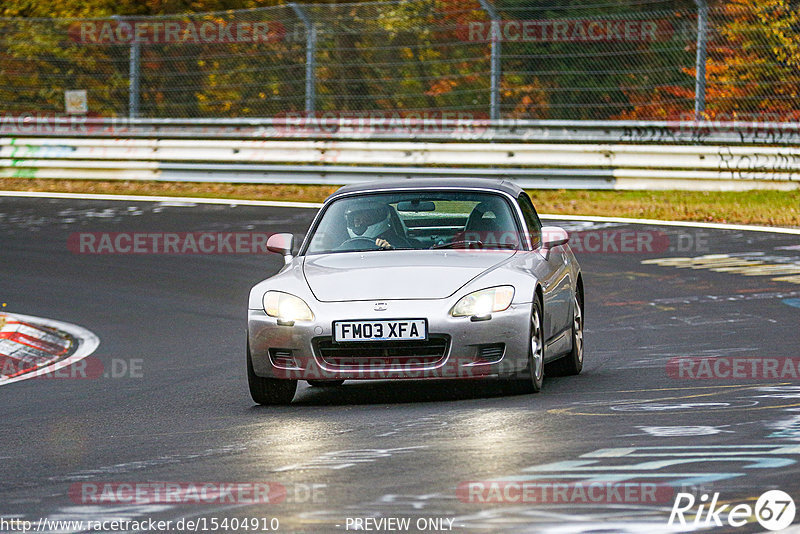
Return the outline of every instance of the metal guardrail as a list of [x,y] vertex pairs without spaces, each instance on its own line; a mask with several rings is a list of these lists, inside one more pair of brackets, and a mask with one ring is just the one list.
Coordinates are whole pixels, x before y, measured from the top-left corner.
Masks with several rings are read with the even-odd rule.
[[671,144],[604,144],[455,142],[266,140],[53,138],[0,138],[0,177],[109,179],[267,183],[345,183],[389,177],[437,175],[458,177],[475,175],[507,177],[531,188],[742,190],[763,188],[788,190],[800,188],[800,147],[675,145]]
[[720,122],[687,120],[653,121],[481,120],[458,120],[455,112],[434,119],[414,118],[387,115],[355,117],[297,117],[252,119],[152,119],[96,118],[77,116],[37,116],[33,115],[3,116],[0,121],[0,136],[20,137],[150,138],[169,139],[276,139],[477,142],[542,142],[587,143],[768,145],[800,145],[800,122]]

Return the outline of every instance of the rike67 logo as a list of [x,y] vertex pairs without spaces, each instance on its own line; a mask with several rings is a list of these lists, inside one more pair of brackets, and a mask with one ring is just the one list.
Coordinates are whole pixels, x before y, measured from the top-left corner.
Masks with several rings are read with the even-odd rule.
[[753,518],[764,528],[771,531],[785,530],[793,521],[796,513],[795,504],[791,496],[780,490],[770,490],[762,494],[753,506],[747,503],[734,504],[730,503],[720,503],[718,491],[709,498],[709,494],[703,494],[697,499],[691,493],[679,493],[673,505],[668,522],[669,526],[678,525],[685,527],[704,528],[728,525],[732,527],[740,527],[753,522]]

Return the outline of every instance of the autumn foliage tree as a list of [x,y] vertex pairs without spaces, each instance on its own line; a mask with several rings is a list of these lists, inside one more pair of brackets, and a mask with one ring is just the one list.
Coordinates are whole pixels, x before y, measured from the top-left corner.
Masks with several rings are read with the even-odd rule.
[[[440,114],[445,111],[473,118],[488,117],[492,38],[500,39],[501,56],[500,99],[502,117],[529,119],[626,119],[667,120],[692,116],[694,100],[697,10],[694,0],[495,0],[502,34],[492,37],[490,17],[477,0],[401,0],[377,2],[303,2],[317,29],[316,108],[319,113],[361,113]],[[219,27],[260,22],[270,25],[270,38],[255,42],[142,42],[140,48],[141,115],[155,117],[256,117],[303,113],[305,90],[306,27],[289,6],[276,0],[5,0],[0,6],[0,58],[0,112],[63,112],[66,89],[87,89],[91,113],[123,117],[128,111],[130,43],[121,42],[87,42],[75,37],[79,25],[108,23],[115,14],[128,21],[175,21],[185,25],[211,23]],[[711,119],[792,120],[798,116],[795,103],[800,87],[800,11],[795,0],[710,0],[707,68],[706,117]],[[522,27],[532,30],[520,38]]]

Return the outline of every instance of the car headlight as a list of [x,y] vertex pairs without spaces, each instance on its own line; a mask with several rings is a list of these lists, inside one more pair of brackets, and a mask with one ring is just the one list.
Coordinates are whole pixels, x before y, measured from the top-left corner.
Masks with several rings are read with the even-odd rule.
[[513,299],[515,289],[511,286],[498,286],[473,292],[461,298],[450,311],[450,314],[455,317],[470,316],[484,316],[494,312],[506,310],[510,305]]
[[285,321],[312,321],[314,317],[313,313],[305,301],[291,294],[275,291],[267,291],[263,298],[263,302],[265,311],[269,316],[278,318]]

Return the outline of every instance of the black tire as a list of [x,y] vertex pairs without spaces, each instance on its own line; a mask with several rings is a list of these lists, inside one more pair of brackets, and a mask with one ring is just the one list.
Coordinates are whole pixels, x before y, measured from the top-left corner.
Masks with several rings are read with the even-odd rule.
[[308,384],[314,387],[335,387],[340,386],[346,381],[342,379],[338,379],[336,380],[307,380]]
[[252,360],[248,340],[247,355],[247,374],[250,393],[253,400],[257,403],[263,405],[286,405],[290,404],[295,394],[297,387],[297,380],[280,379],[260,377],[256,375],[253,369]]
[[576,292],[574,303],[572,331],[572,349],[568,354],[552,363],[549,367],[548,372],[552,371],[556,375],[563,376],[578,375],[582,370],[584,355],[584,317],[583,296],[580,292]]
[[537,296],[533,304],[530,322],[530,341],[528,345],[528,365],[523,377],[519,380],[517,385],[520,391],[524,393],[538,393],[542,388],[544,377],[544,343],[543,322],[542,305],[540,300]]

